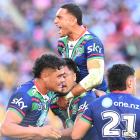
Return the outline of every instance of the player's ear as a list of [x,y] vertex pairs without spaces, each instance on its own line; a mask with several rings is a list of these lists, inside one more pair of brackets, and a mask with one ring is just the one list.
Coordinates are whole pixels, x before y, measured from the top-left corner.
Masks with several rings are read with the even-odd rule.
[[132,88],[134,85],[134,77],[130,76],[129,76],[126,81],[126,84],[128,88]]

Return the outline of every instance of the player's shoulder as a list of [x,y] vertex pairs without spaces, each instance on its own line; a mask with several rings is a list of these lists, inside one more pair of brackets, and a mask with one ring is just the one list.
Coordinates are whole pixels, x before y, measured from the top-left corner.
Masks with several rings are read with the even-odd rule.
[[22,84],[17,87],[17,91],[21,91],[25,92],[29,90],[30,88],[34,86],[34,84],[32,80],[27,82],[23,84]]
[[89,31],[86,32],[84,37],[88,40],[97,40],[101,41],[98,36],[93,33]]
[[15,91],[13,95],[17,95],[15,96],[19,95],[22,96],[20,95],[25,96],[29,96],[29,93],[32,88],[34,85],[33,81],[31,81],[33,80],[29,81],[25,83],[18,86],[16,90],[15,88]]
[[[94,106],[96,108],[95,106],[100,106],[105,99],[105,101],[107,104],[108,100],[106,102],[106,99],[109,99],[111,97],[109,95],[105,95],[103,96],[102,96],[98,98],[95,99],[97,100],[93,100],[95,101],[91,103],[91,106]],[[112,99],[111,98],[111,100],[112,100]]]
[[136,103],[139,103],[140,105],[140,98],[136,96],[130,95],[129,99],[128,97],[127,99]]
[[94,91],[90,90],[91,91],[87,91],[84,95],[85,96],[82,96],[81,100],[87,99],[91,99],[91,100],[96,98],[96,95]]

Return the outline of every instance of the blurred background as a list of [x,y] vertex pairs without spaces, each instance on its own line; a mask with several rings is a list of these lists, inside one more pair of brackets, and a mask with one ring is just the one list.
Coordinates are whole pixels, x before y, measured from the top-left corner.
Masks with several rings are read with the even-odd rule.
[[58,37],[57,30],[53,22],[56,12],[61,5],[67,2],[74,2],[78,4],[82,9],[83,13],[83,22],[89,29],[91,31],[101,38],[105,48],[105,64],[106,62],[105,70],[111,65],[115,63],[125,63],[129,64],[134,67],[136,71],[137,81],[137,96],[139,96],[138,92],[140,89],[140,0],[74,0],[0,0],[0,122],[2,121],[5,113],[5,109],[7,105],[9,97],[13,92],[17,85],[24,83],[32,78],[32,67],[35,59],[43,53],[46,52],[50,52],[57,53],[57,43]]

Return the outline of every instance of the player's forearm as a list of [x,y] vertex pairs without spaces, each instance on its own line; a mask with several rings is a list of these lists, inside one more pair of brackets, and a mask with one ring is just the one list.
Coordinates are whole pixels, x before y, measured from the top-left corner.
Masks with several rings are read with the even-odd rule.
[[103,68],[97,68],[95,69],[91,69],[89,73],[85,78],[81,80],[79,84],[87,91],[90,90],[98,85],[100,85],[102,83],[104,71]]
[[[74,87],[68,95],[66,95],[66,98],[69,98],[74,96],[78,96],[85,92],[90,90],[97,86],[98,85],[102,83],[104,72],[104,68],[102,65],[101,67],[92,69],[89,70],[89,74],[83,79],[75,86]],[[102,62],[103,64],[103,61]]]
[[5,136],[16,138],[26,138],[31,137],[40,136],[39,133],[39,128],[37,127],[25,127],[12,123],[6,123],[2,125],[1,130],[2,135]]
[[78,96],[87,91],[79,84],[77,84],[71,91],[73,95],[74,96]]

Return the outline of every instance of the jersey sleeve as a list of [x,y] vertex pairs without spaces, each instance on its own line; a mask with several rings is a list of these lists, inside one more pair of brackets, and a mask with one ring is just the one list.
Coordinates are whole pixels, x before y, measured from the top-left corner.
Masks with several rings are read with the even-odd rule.
[[27,113],[29,109],[30,110],[32,106],[32,103],[31,98],[28,94],[20,92],[16,92],[16,93],[12,95],[9,101],[8,105],[7,110],[11,110],[16,112],[19,116],[23,118]]
[[85,50],[87,58],[88,59],[93,59],[98,58],[103,59],[104,57],[104,48],[102,42],[96,37],[91,38],[93,39],[88,40],[86,44],[85,45]]
[[86,110],[84,112],[81,117],[82,120],[87,122],[88,123],[93,124],[93,113],[94,113],[92,109],[93,108],[93,104],[90,104]]

